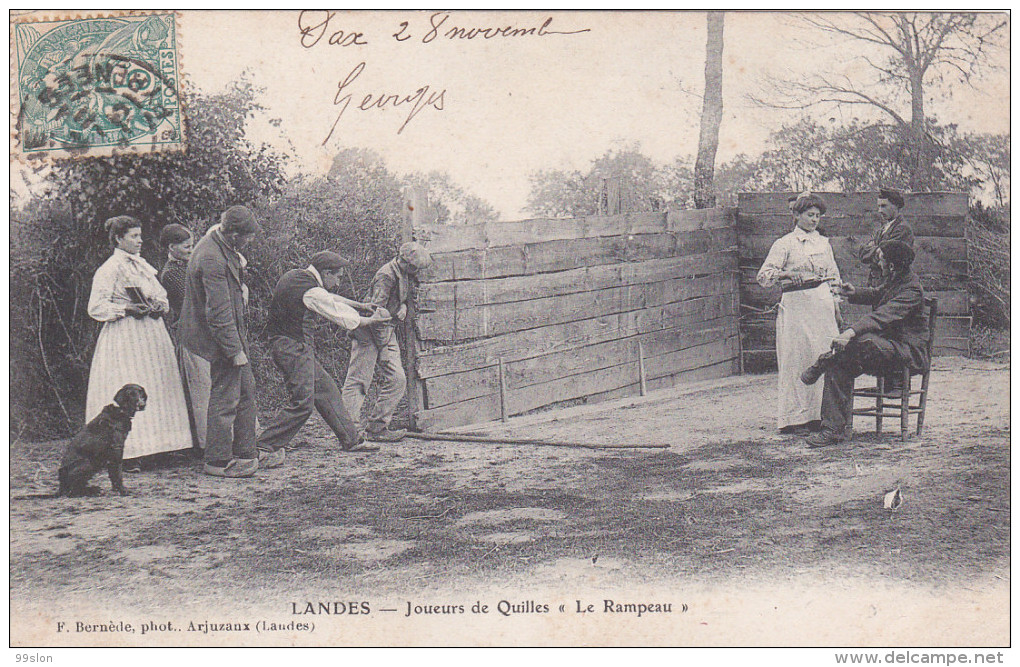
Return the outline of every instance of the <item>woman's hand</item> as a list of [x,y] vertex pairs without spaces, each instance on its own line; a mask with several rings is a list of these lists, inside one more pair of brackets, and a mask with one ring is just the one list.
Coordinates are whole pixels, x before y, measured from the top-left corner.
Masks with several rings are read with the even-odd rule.
[[843,283],[840,287],[839,292],[842,296],[851,297],[855,295],[857,291],[855,287],[850,283]]
[[140,320],[150,313],[148,306],[132,303],[125,306],[125,315],[133,317]]

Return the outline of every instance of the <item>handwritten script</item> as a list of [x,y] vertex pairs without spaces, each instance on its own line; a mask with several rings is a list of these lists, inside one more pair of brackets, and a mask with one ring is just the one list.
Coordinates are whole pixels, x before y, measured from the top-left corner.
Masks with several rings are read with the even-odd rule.
[[[424,85],[409,94],[394,94],[390,93],[366,94],[355,108],[361,111],[381,110],[388,108],[406,108],[410,105],[409,112],[396,134],[401,133],[411,120],[423,110],[430,107],[438,111],[444,110],[446,90],[437,92],[429,85]],[[338,84],[333,103],[339,110],[327,136],[322,143],[325,145],[333,135],[340,121],[353,100],[354,93],[347,91],[366,68],[366,62],[361,62],[342,80]]]
[[[410,21],[401,21],[390,37],[401,43],[409,41],[426,44],[432,43],[441,37],[451,41],[492,40],[498,38],[524,38],[572,35],[590,32],[588,28],[572,30],[552,30],[553,17],[548,17],[539,25],[524,26],[506,25],[481,26],[473,25],[459,25],[452,20],[449,12],[436,12],[429,16],[427,26],[412,26]],[[323,45],[342,47],[360,47],[369,45],[368,35],[362,30],[341,27],[337,18],[338,12],[326,10],[303,10],[298,17],[298,25],[301,46],[308,49]]]
[[[590,32],[589,28],[566,30],[553,29],[553,17],[547,17],[542,22],[531,25],[463,25],[448,12],[435,12],[428,17],[426,25],[420,18],[414,26],[411,21],[395,21],[394,32],[382,36],[391,38],[398,43],[427,44],[446,42],[490,42],[494,40],[515,40],[556,36],[567,36]],[[322,145],[330,141],[348,109],[366,112],[391,108],[403,108],[408,112],[396,134],[401,133],[418,114],[427,109],[441,111],[445,109],[447,89],[425,83],[411,92],[382,92],[358,93],[359,102],[355,103],[356,80],[366,71],[367,62],[363,61],[338,82],[333,100],[336,116]],[[297,16],[300,45],[307,49],[330,47],[360,49],[369,45],[373,38],[364,30],[342,24],[343,15],[339,12],[326,10],[304,10]]]

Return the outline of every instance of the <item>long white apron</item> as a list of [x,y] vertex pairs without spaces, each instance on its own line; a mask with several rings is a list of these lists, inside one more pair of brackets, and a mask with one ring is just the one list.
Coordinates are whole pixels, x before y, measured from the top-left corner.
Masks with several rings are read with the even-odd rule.
[[90,421],[107,405],[113,402],[114,395],[126,383],[140,384],[146,391],[148,399],[146,408],[134,416],[131,430],[125,443],[124,459],[189,448],[192,440],[184,391],[172,342],[162,321],[150,318],[125,317],[102,324],[91,366],[86,405],[86,421]]
[[823,383],[819,382],[809,386],[800,381],[800,374],[817,360],[820,355],[830,349],[832,340],[838,335],[835,313],[835,303],[828,284],[824,283],[815,288],[784,293],[780,302],[776,321],[778,374],[778,428],[821,419],[821,407]]

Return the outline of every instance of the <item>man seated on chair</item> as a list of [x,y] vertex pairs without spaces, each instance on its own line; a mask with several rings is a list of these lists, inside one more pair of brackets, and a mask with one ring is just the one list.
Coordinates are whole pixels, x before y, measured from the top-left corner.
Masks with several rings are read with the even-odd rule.
[[923,372],[929,364],[926,343],[928,334],[924,312],[924,295],[919,279],[911,268],[915,252],[903,241],[883,241],[875,254],[882,272],[883,282],[878,289],[858,289],[848,283],[843,285],[842,292],[851,303],[874,305],[874,310],[861,318],[833,340],[832,350],[820,356],[816,362],[802,373],[801,382],[811,385],[825,374],[821,413],[823,429],[805,440],[810,447],[824,447],[842,442],[851,423],[854,380],[860,374],[887,376],[901,372],[905,365],[913,373]]

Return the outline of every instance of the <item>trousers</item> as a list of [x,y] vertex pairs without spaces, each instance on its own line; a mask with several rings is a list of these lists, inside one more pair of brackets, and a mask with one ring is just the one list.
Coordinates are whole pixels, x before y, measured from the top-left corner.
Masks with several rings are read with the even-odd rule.
[[250,364],[235,366],[231,360],[219,356],[210,366],[211,383],[207,416],[205,460],[210,461],[224,461],[232,459],[250,459],[256,457],[256,424],[255,383]]
[[352,416],[360,421],[361,411],[377,368],[379,372],[379,394],[375,403],[368,415],[366,430],[373,432],[378,432],[386,429],[391,420],[406,389],[406,376],[402,365],[400,349],[395,332],[391,332],[384,344],[378,345],[369,337],[352,337],[351,357],[343,389],[343,401]]
[[921,371],[924,363],[913,349],[908,349],[906,344],[889,340],[876,334],[868,333],[853,338],[847,346],[831,358],[825,367],[821,414],[823,429],[841,433],[851,421],[854,379],[863,373],[878,376],[897,376],[906,365],[913,371]]
[[357,444],[358,432],[345,407],[340,390],[334,380],[315,358],[313,347],[305,342],[295,340],[287,336],[275,336],[271,341],[271,352],[275,364],[284,377],[289,394],[289,401],[276,418],[258,437],[259,450],[276,450],[285,446],[293,439],[312,414],[313,408],[317,410],[323,419],[337,437],[342,448],[349,449]]

